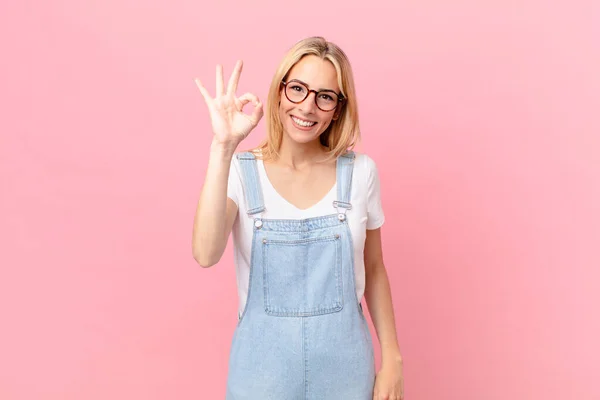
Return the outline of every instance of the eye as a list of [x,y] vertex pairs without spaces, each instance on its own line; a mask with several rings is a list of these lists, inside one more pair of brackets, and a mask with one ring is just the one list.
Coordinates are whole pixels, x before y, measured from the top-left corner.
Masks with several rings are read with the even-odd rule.
[[334,101],[333,97],[327,94],[321,94],[321,98],[327,101]]
[[291,88],[292,90],[300,92],[304,92],[305,88],[303,86],[297,85],[292,85]]

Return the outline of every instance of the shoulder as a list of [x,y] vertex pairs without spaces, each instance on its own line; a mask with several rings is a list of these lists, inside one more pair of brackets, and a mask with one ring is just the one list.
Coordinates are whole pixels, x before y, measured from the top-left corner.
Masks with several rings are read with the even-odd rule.
[[[244,184],[243,175],[244,170],[251,167],[251,163],[257,162],[261,162],[260,154],[261,155],[260,150],[242,150],[240,151],[236,151],[231,158],[229,175],[231,181],[231,178],[243,188]],[[261,169],[258,169],[259,174]]]
[[377,175],[377,164],[374,159],[374,158],[365,153],[354,151],[355,157],[354,167],[358,172],[362,172],[366,174],[366,176],[372,176],[373,174]]
[[252,149],[250,150],[239,150],[234,153],[233,156],[234,159],[243,159],[256,158],[260,156],[261,152],[261,151],[256,149]]
[[238,165],[240,164],[240,160],[244,160],[260,159],[261,151],[256,149],[252,149],[254,150],[243,150],[237,151],[233,154],[231,162],[232,165]]

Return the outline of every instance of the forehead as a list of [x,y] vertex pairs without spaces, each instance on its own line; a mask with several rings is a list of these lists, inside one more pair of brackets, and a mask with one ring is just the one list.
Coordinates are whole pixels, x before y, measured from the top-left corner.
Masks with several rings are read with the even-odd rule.
[[325,60],[313,55],[309,55],[304,57],[292,67],[288,75],[288,80],[294,79],[298,79],[308,84],[312,89],[331,89],[338,92],[339,88],[337,80],[337,72],[334,66],[329,60]]

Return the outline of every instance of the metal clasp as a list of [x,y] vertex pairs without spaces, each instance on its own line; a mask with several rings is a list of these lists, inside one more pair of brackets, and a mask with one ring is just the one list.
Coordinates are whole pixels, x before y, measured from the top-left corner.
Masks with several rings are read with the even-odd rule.
[[341,222],[345,221],[346,217],[346,211],[352,209],[352,205],[349,203],[335,200],[334,202],[333,200],[333,205],[337,210],[338,214],[338,218]]

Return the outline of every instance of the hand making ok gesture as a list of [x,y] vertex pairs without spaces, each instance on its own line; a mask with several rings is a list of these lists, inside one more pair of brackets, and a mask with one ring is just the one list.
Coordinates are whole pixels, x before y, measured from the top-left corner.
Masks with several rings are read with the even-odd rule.
[[[237,98],[235,93],[236,91],[243,64],[241,60],[236,63],[225,92],[223,77],[223,68],[221,64],[217,65],[216,74],[216,95],[213,99],[197,77],[195,81],[208,107],[215,140],[222,144],[237,146],[257,125],[263,115],[263,106],[257,96],[251,93],[247,93]],[[243,107],[251,102],[254,107],[252,114],[248,115],[243,112]]]

